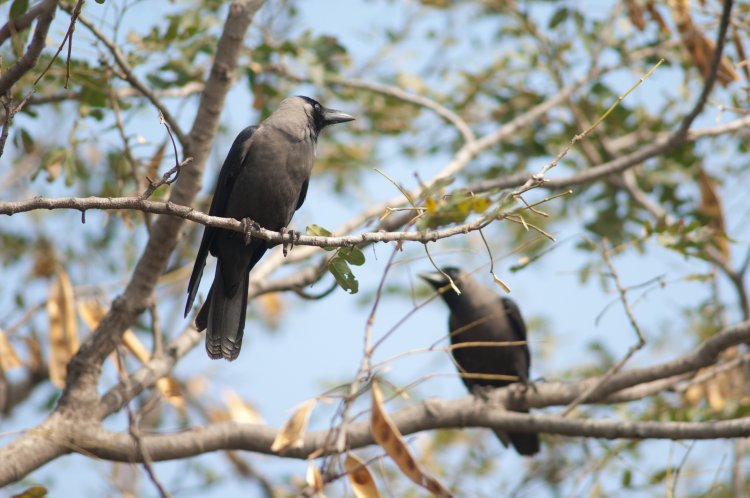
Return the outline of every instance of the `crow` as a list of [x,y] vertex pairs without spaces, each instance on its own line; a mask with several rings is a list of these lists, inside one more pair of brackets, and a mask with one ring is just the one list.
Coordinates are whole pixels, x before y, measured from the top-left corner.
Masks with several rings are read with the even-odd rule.
[[[460,291],[460,296],[451,288],[445,274],[438,272],[423,273],[418,275],[438,291],[450,310],[449,321],[449,332],[452,345],[470,342],[496,342],[527,341],[526,327],[518,307],[511,299],[499,296],[482,286],[468,274],[454,267],[446,267],[441,270],[452,279]],[[450,350],[466,387],[471,393],[480,394],[483,389],[500,387],[512,384],[511,380],[473,377],[469,374],[515,376],[524,384],[529,385],[530,354],[527,344],[510,346],[469,346]],[[520,455],[530,456],[539,452],[539,439],[536,433],[493,431],[506,448],[510,442]]]
[[[283,100],[275,111],[258,125],[244,128],[235,139],[222,166],[209,212],[213,216],[234,218],[240,220],[247,218],[268,230],[285,231],[295,211],[301,207],[305,199],[316,153],[318,134],[328,125],[350,121],[355,118],[340,111],[326,108],[310,97],[294,96]],[[214,280],[204,303],[195,320],[196,328],[200,331],[206,329],[206,350],[210,358],[233,360],[239,356],[245,323],[249,278],[249,273],[272,244],[262,239],[253,239],[247,245],[243,233],[206,226],[188,285],[185,318],[190,311],[197,293],[208,253],[217,258]]]

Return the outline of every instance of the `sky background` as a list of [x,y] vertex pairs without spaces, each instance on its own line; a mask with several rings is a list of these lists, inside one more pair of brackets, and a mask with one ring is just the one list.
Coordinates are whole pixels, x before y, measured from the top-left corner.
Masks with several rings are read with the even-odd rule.
[[[211,378],[210,394],[220,405],[225,389],[236,390],[259,411],[271,426],[280,427],[298,404],[354,377],[360,362],[367,314],[392,248],[382,244],[366,250],[368,265],[354,270],[360,282],[360,294],[349,295],[339,289],[323,301],[307,302],[291,294],[283,296],[285,310],[278,328],[272,331],[257,317],[257,307],[251,306],[242,353],[234,363],[208,361],[201,344],[180,362],[175,372],[180,379],[203,374]],[[552,230],[558,241],[543,259],[524,272],[509,272],[520,256],[504,241],[502,226],[487,232],[496,260],[496,272],[508,285],[531,327],[532,378],[558,380],[560,371],[594,361],[588,344],[598,340],[619,358],[636,339],[619,303],[609,306],[617,296],[603,291],[597,278],[582,285],[578,273],[587,260],[574,247],[584,236],[583,227],[596,213],[583,207],[575,221],[555,224]],[[685,331],[674,310],[706,299],[705,283],[678,280],[685,275],[707,271],[707,266],[683,259],[651,243],[646,254],[620,256],[614,261],[626,286],[665,276],[665,287],[647,286],[648,294],[633,307],[646,335],[667,332],[633,359],[631,366],[648,364],[683,352],[693,344],[693,335]],[[300,15],[294,29],[334,35],[349,49],[355,63],[367,60],[376,48],[371,39],[385,28],[398,25],[404,12],[417,7],[396,2],[330,1],[299,2]],[[313,178],[306,203],[294,217],[297,230],[313,223],[333,229],[358,210],[398,194],[393,186],[375,171],[365,171],[357,195],[335,196],[332,177]],[[403,386],[430,375],[414,396],[456,398],[466,393],[447,354],[438,351],[411,355],[390,363],[385,373],[390,381]],[[90,496],[114,493],[107,483],[108,466],[92,465],[82,456],[66,456],[32,474],[30,481],[52,482],[52,496]],[[388,285],[414,287],[414,300],[402,295],[385,297],[376,316],[374,335],[378,339],[426,297],[426,288],[415,275],[432,267],[419,250],[412,249],[399,256],[388,278]],[[405,351],[421,349],[446,339],[448,310],[437,299],[415,313],[385,341],[374,357],[375,363]],[[209,454],[183,462],[158,463],[154,469],[175,496],[262,496],[253,484],[233,479],[206,491],[196,487],[195,463],[224,463],[222,454]],[[216,139],[204,180],[203,193],[208,194],[234,134],[257,119],[244,83],[231,90],[221,121],[226,132]],[[748,210],[742,183],[724,186],[729,232],[736,235],[732,253],[741,256],[748,246]],[[470,235],[468,248],[448,241],[429,245],[438,264],[457,264],[471,270],[486,262],[486,252],[478,235]],[[415,185],[414,172],[427,179],[442,167],[442,162],[405,159],[386,147],[378,167],[410,187]],[[275,480],[304,477],[307,462],[247,454],[250,462]],[[527,462],[490,439],[486,450],[497,455],[500,489],[512,489]],[[45,417],[37,408],[50,401],[49,390],[38,390],[31,401],[1,425],[5,434],[30,427]],[[639,102],[657,98],[681,85],[666,68],[659,71],[627,99]],[[728,473],[731,445],[722,443],[697,443],[691,452],[697,458],[709,451],[716,457],[702,463],[702,470]],[[680,461],[689,444],[660,442],[651,456],[622,464],[645,469],[665,460]],[[383,64],[402,69],[418,67],[427,48],[414,40],[385,59]],[[53,225],[80,214],[75,212],[21,214],[2,221],[23,230],[25,216],[50,216],[50,233],[61,240],[71,236]],[[151,142],[160,141],[163,131],[149,109],[132,126]],[[186,327],[179,302],[161,310],[166,333],[174,334]],[[45,192],[49,195],[66,195],[61,184],[49,186],[41,178],[29,183],[19,198]],[[318,405],[312,416],[310,430],[326,429],[336,404]],[[495,50],[465,49],[473,57],[456,57],[456,64],[474,64],[502,53],[502,45]],[[146,1],[130,11],[124,27],[137,30],[139,16],[155,15]],[[99,256],[92,255],[92,268],[77,277],[76,282],[98,282],[108,269],[96,266]],[[427,16],[419,19],[419,30],[445,29],[443,18]],[[106,214],[89,212],[84,230],[99,230],[106,220]],[[624,91],[642,75],[622,70],[616,83]],[[607,14],[611,2],[584,2],[589,12]],[[723,118],[710,109],[695,126],[708,126]],[[68,24],[61,14],[50,36],[58,41]],[[123,431],[125,418],[118,415],[107,420],[106,427]],[[137,256],[143,244],[126,240],[127,255]],[[142,477],[141,496],[156,496],[154,488]],[[181,123],[190,123],[194,107],[181,109]],[[493,285],[485,267],[475,275],[489,287]],[[301,84],[298,92],[315,96],[315,89]],[[91,3],[84,12],[94,18],[99,6]],[[362,112],[331,102],[323,102],[350,113]],[[329,277],[312,288],[313,292],[328,287]],[[344,488],[335,485],[328,496],[340,496]],[[473,36],[484,38],[483,27],[479,22]],[[0,295],[6,310],[13,296]],[[35,282],[42,300],[48,289]],[[21,279],[22,269],[5,277]],[[542,8],[534,13],[542,18],[550,12]],[[731,162],[733,157],[720,157],[716,163]],[[117,379],[104,377],[103,385],[110,385]],[[419,448],[421,435],[409,439]],[[70,241],[71,250],[86,250]],[[173,291],[163,285],[156,293]],[[207,267],[205,275],[213,275],[213,266]],[[552,171],[551,179],[565,172]],[[205,278],[204,294],[211,279]],[[126,257],[121,264],[133,265]],[[723,281],[725,295],[731,294]]]

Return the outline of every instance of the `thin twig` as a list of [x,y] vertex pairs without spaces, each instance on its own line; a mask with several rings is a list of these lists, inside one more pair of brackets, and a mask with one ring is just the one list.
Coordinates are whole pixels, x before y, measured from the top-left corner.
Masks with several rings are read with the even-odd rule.
[[580,404],[586,401],[599,387],[605,383],[625,365],[635,353],[644,347],[646,343],[643,333],[633,313],[627,297],[627,289],[623,286],[618,273],[611,259],[610,255],[611,249],[605,239],[602,254],[617,288],[622,303],[630,324],[637,336],[637,343],[629,347],[625,355],[616,363],[600,378],[599,382],[593,384],[565,408],[561,416],[567,416]]
[[[125,407],[128,418],[128,432],[133,439],[142,460],[142,464],[146,473],[156,488],[162,498],[171,498],[170,494],[162,484],[153,469],[153,463],[150,457],[147,449],[143,444],[142,436],[138,427],[138,416],[133,412],[129,401],[125,403]],[[120,367],[117,369],[120,375],[121,382],[127,384],[129,380],[125,366],[123,353],[120,346],[115,349]]]
[[[81,15],[77,19],[101,42],[102,42],[114,58],[115,62],[122,72],[125,80],[136,89],[154,105],[164,117],[164,120],[168,123],[182,145],[185,146],[187,142],[187,137],[180,127],[178,122],[166,108],[154,92],[143,83],[135,74],[132,68],[124,55],[116,44],[111,40],[90,21],[85,16]],[[71,12],[73,8],[69,5],[64,3],[60,5],[63,10]]]

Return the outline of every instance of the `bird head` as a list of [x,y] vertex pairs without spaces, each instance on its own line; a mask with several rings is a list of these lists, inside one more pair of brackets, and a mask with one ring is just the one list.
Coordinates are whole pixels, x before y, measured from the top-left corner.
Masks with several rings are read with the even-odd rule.
[[462,290],[463,280],[466,276],[460,269],[450,266],[445,266],[440,271],[419,273],[418,276],[424,280],[439,292],[445,296],[448,293],[455,294],[450,285],[449,277],[460,290]]
[[297,96],[298,99],[301,99],[304,110],[314,125],[317,132],[330,125],[351,121],[355,119],[354,117],[341,111],[324,107],[318,102],[310,97],[302,96]]

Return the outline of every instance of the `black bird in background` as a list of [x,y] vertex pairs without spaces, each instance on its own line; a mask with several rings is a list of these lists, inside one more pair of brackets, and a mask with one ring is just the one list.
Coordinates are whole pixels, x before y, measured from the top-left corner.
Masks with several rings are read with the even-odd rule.
[[[352,116],[336,110],[328,109],[309,97],[297,96],[284,99],[273,113],[258,125],[245,128],[235,139],[221,169],[209,213],[213,216],[228,217],[238,219],[249,218],[264,228],[276,231],[285,230],[295,211],[304,203],[316,153],[318,134],[325,126],[354,120]],[[206,329],[206,349],[210,358],[233,360],[239,355],[245,322],[250,271],[272,244],[260,239],[253,239],[247,246],[242,233],[206,226],[189,283],[185,315],[189,313],[196,296],[208,254],[217,257],[215,277],[205,302],[194,321],[199,331]]]
[[[441,296],[450,309],[449,324],[450,340],[453,345],[469,342],[506,342],[527,340],[526,327],[518,307],[511,299],[499,296],[485,288],[468,274],[454,267],[446,267],[441,270],[449,275],[461,292],[460,296],[449,286],[448,278],[439,272],[425,273],[418,275],[437,290],[442,289]],[[451,349],[453,358],[462,371],[467,373],[515,376],[524,384],[529,384],[530,355],[528,345],[485,347],[480,346]],[[510,442],[519,454],[529,456],[536,454],[540,449],[538,434],[532,433],[494,431],[506,448]],[[508,380],[461,377],[469,392],[475,392],[483,387],[501,387],[513,383]]]

